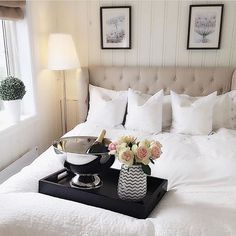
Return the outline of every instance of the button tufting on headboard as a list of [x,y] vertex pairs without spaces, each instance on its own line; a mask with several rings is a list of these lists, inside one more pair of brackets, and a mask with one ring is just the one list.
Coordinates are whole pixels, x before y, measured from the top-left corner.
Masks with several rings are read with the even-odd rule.
[[231,88],[232,76],[235,69],[228,67],[210,67],[206,68],[194,67],[190,68],[186,67],[123,67],[95,66],[89,68],[89,77],[90,83],[97,86],[99,85],[105,88],[119,90],[125,90],[130,87],[147,93],[153,94],[161,89],[168,88],[164,91],[167,95],[172,89],[178,93],[187,93],[193,96],[200,96],[209,94],[215,91],[222,93],[228,92]]

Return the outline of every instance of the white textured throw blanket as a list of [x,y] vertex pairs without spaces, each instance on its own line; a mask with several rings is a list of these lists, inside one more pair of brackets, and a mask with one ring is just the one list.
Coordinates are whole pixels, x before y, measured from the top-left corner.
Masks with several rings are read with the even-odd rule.
[[[163,155],[152,167],[152,175],[169,179],[169,192],[146,220],[140,220],[117,213],[102,209],[37,193],[38,189],[38,180],[62,168],[63,168],[64,155],[56,155],[51,147],[30,165],[4,183],[0,187],[0,236],[54,236],[74,235],[78,236],[113,235],[145,235],[150,236],[154,235],[169,236],[209,236],[236,235],[236,131],[221,129],[215,134],[208,136],[191,136],[166,133],[151,136],[146,133],[141,133],[125,130],[122,126],[115,129],[107,129],[107,137],[114,139],[125,134],[129,134],[148,139],[158,139],[163,145]],[[78,126],[66,135],[98,135],[101,128],[84,123]],[[114,167],[119,167],[119,163],[115,163]]]

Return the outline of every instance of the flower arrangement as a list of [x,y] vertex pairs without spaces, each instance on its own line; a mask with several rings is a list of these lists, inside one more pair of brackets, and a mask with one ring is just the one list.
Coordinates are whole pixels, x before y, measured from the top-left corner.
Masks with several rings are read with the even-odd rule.
[[26,92],[24,83],[19,79],[15,77],[11,76],[8,77],[0,82],[0,99],[6,101],[22,99],[24,96]]
[[155,160],[161,156],[162,152],[161,150],[162,146],[158,141],[153,140],[149,141],[150,140],[137,141],[136,137],[130,136],[124,136],[120,138],[119,138],[117,142],[111,142],[108,147],[110,154],[116,155],[119,161],[129,167],[133,165],[141,165],[143,170],[145,174],[149,175],[151,174],[151,170],[149,166],[150,161],[154,164],[154,160]]

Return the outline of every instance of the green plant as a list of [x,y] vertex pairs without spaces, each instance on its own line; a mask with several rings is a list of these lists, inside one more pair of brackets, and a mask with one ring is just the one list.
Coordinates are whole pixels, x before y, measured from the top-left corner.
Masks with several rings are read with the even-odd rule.
[[0,99],[5,101],[22,99],[24,96],[26,92],[24,83],[19,79],[15,77],[11,76],[8,77],[0,82]]

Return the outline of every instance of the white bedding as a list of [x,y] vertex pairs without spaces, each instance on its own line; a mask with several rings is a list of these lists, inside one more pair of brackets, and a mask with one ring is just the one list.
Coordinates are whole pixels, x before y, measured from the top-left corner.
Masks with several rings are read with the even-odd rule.
[[[32,235],[36,236],[67,235],[153,235],[159,235],[163,236],[170,235],[185,236],[214,235],[236,235],[236,131],[226,129],[222,129],[210,136],[194,136],[166,133],[151,136],[150,134],[126,130],[122,126],[107,130],[107,137],[114,139],[121,135],[128,134],[150,139],[157,139],[163,144],[163,155],[152,167],[152,175],[169,179],[169,191],[147,220],[140,220],[110,211],[74,202],[51,197],[38,193],[38,180],[62,168],[63,168],[64,155],[56,155],[51,147],[30,165],[4,183],[0,187],[0,236],[11,235],[23,236]],[[78,126],[67,134],[67,136],[80,135],[98,135],[102,127],[89,125],[85,123]],[[120,163],[115,163],[113,167],[119,167]]]

